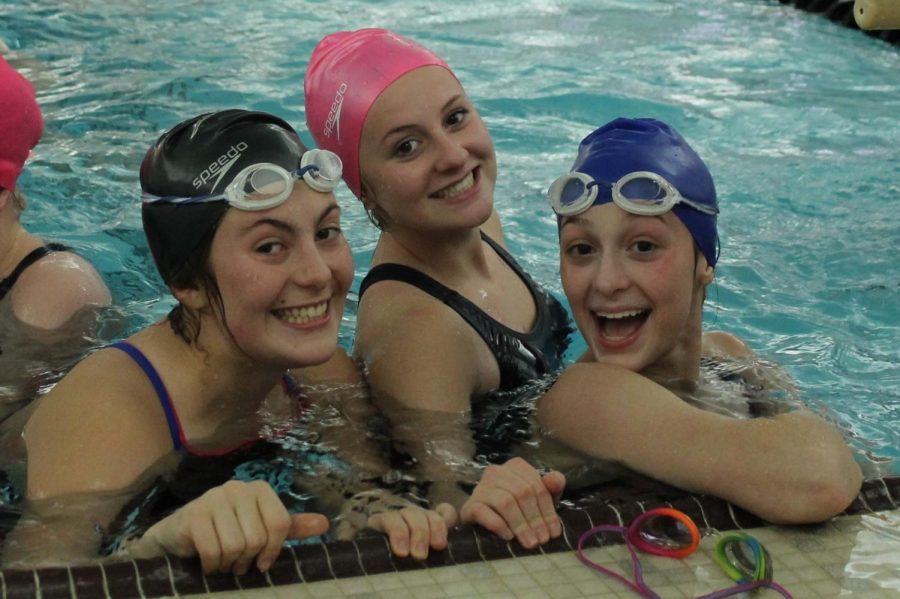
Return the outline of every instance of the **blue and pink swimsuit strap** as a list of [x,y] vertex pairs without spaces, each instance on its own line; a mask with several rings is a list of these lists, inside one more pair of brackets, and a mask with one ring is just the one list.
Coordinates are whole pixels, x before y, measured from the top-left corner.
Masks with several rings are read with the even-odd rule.
[[[235,447],[208,450],[191,447],[187,440],[170,395],[156,369],[145,355],[137,348],[126,341],[121,341],[108,346],[119,349],[129,355],[141,368],[153,386],[165,415],[172,440],[175,450],[197,456],[217,456],[226,454],[253,444],[260,439],[250,439]],[[299,384],[287,373],[281,378],[281,384],[284,391],[292,399],[296,398],[302,407],[302,401],[299,395]]]
[[126,341],[112,343],[109,347],[117,348],[129,355],[143,371],[153,386],[165,415],[175,450],[180,452],[185,451],[192,453],[189,448],[179,419],[169,394],[157,371],[146,356],[135,346]]

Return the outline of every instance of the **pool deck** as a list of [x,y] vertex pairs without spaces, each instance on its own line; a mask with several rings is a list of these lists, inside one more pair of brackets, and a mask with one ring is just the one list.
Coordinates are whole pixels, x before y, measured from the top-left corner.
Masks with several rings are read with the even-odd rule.
[[[257,590],[231,591],[216,596],[249,598],[278,597],[304,599],[338,598],[353,599],[386,598],[396,599],[443,598],[448,597],[506,599],[551,598],[555,599],[635,597],[622,584],[583,565],[572,551],[542,555],[527,556],[401,573],[387,573]],[[817,527],[763,527],[746,530],[765,545],[773,559],[774,578],[797,598],[819,598],[844,597],[875,598],[900,596],[900,509],[875,514],[844,516]],[[641,556],[645,580],[662,598],[691,598],[732,585],[713,560],[714,535],[708,535],[694,554],[683,560]],[[586,554],[591,559],[624,574],[630,573],[630,559],[623,545],[589,549]],[[762,599],[781,596],[775,591],[765,590],[754,595]]]
[[[478,528],[459,526],[450,531],[448,550],[432,553],[426,561],[393,558],[383,535],[366,536],[355,541],[311,544],[286,549],[267,573],[251,572],[241,578],[228,574],[203,576],[197,560],[165,557],[76,567],[0,571],[0,599],[27,597],[141,597],[200,596],[214,593],[217,597],[335,597],[339,598],[426,597],[630,597],[632,592],[579,562],[573,550],[581,533],[597,524],[623,524],[653,507],[672,506],[688,514],[706,534],[699,550],[684,560],[642,556],[647,583],[664,597],[691,597],[730,585],[711,558],[716,532],[747,529],[768,548],[774,563],[774,579],[798,597],[900,597],[900,474],[866,481],[859,496],[843,515],[816,526],[771,527],[750,513],[711,496],[692,496],[676,490],[610,490],[559,510],[565,534],[536,550],[527,550]],[[624,546],[607,537],[603,546],[592,545],[587,551],[592,559],[626,573],[631,569]],[[766,589],[758,597],[779,596]]]

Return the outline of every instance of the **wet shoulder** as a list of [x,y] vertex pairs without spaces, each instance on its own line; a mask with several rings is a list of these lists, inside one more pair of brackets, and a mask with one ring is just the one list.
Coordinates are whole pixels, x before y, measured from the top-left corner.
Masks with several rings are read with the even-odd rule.
[[108,305],[111,300],[110,292],[102,278],[87,260],[71,252],[54,252],[45,256],[24,271],[11,291],[12,308],[18,319],[34,327],[48,329],[56,328],[66,323],[80,310],[88,305]]

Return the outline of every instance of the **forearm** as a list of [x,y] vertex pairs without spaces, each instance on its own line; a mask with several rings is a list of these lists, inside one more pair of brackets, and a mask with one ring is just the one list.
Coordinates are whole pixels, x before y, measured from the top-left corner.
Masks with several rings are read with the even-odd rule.
[[840,434],[821,419],[803,410],[768,419],[737,420],[691,407],[661,387],[636,374],[603,365],[590,364],[571,367],[543,399],[538,409],[542,423],[560,440],[590,457],[616,461],[644,474],[690,491],[714,494],[743,507],[768,520],[779,522],[807,522],[825,519],[843,510],[859,490],[861,474]]
[[431,504],[449,503],[458,509],[469,496],[458,483],[476,483],[481,472],[473,460],[475,448],[470,427],[470,412],[439,412],[394,406],[385,407],[392,426],[392,436],[400,453],[408,455],[414,460],[413,475],[423,488],[427,489],[427,497]]
[[807,410],[799,410],[774,417],[730,422],[728,430],[723,426],[722,437],[730,435],[731,439],[722,454],[716,473],[728,482],[719,491],[722,496],[772,522],[779,523],[801,523],[823,521],[843,511],[859,493],[862,481],[862,473],[849,447],[839,432],[825,421]]

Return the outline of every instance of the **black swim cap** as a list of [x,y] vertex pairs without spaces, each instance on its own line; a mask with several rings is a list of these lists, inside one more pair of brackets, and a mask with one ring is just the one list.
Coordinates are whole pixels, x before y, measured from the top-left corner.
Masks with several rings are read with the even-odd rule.
[[[294,129],[285,121],[268,113],[231,109],[218,112],[203,114],[180,123],[162,135],[148,151],[139,170],[142,192],[155,196],[193,197],[221,193],[237,174],[247,166],[264,162],[273,163],[289,171],[297,169],[305,148]],[[167,285],[171,285],[174,277],[203,240],[211,237],[229,205],[224,200],[184,205],[162,202],[144,203],[142,208],[143,228],[160,275]]]

